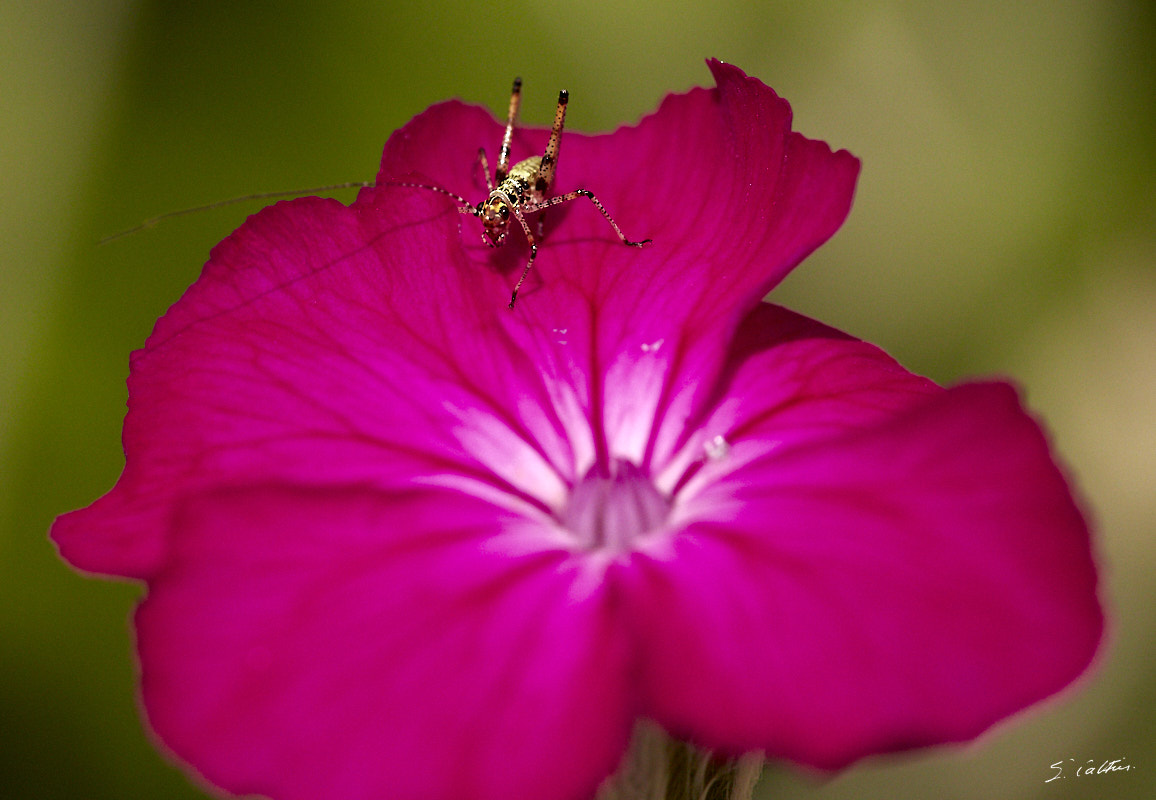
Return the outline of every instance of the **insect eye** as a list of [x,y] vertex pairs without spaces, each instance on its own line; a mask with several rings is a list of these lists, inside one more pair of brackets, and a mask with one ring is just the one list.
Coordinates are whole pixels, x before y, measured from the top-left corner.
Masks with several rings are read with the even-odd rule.
[[506,205],[501,205],[499,208],[499,214],[503,220],[508,219],[510,214],[509,209]]

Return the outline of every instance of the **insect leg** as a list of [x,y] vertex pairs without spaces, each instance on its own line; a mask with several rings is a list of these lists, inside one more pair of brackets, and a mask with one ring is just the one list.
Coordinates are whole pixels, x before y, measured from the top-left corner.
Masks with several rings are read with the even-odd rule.
[[500,183],[505,180],[509,173],[510,152],[513,133],[520,104],[521,94],[521,77],[515,77],[513,84],[507,119],[507,125],[503,137],[495,179],[496,183]]
[[560,90],[558,98],[558,102],[549,140],[542,158],[533,189],[539,193],[545,193],[553,183],[557,165],[561,136],[563,131],[568,97],[568,90]]
[[511,298],[508,308],[513,310],[518,292],[526,278],[533,264],[537,254],[537,243],[521,210],[515,209],[514,214],[518,220],[524,232],[530,247],[530,254],[523,271],[512,292]]
[[479,147],[478,151],[477,158],[485,178],[487,189],[487,193],[492,193],[494,189],[494,185],[491,180],[488,165],[488,159],[484,147]]
[[632,241],[627,239],[607,210],[594,194],[588,190],[580,189],[561,195],[549,198],[541,202],[522,209],[522,213],[533,213],[549,207],[565,203],[581,197],[588,198],[597,208],[605,218],[623,243],[629,246],[640,247],[653,241],[649,238],[639,241]]

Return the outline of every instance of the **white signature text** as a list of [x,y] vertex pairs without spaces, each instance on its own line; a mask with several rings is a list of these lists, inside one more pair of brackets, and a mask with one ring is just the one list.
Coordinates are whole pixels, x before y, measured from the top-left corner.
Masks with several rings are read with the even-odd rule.
[[1050,769],[1054,770],[1054,774],[1043,782],[1048,783],[1058,779],[1067,778],[1070,773],[1077,777],[1083,777],[1118,772],[1129,772],[1136,768],[1128,763],[1122,758],[1111,760],[1098,761],[1094,759],[1089,759],[1082,764],[1077,764],[1076,759],[1069,758],[1051,764]]

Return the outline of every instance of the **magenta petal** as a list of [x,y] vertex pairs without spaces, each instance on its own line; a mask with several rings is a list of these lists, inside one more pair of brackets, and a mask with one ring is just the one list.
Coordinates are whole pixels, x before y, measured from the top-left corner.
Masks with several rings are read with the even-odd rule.
[[[377,185],[348,206],[312,197],[263,209],[215,249],[199,280],[165,315],[131,365],[123,476],[106,498],[57,520],[51,536],[75,567],[146,580],[149,593],[137,616],[144,705],[161,742],[219,788],[289,800],[515,797],[586,800],[618,762],[635,719],[650,715],[676,735],[733,753],[752,749],[822,767],[839,767],[871,753],[966,739],[1072,681],[1090,661],[1103,628],[1086,527],[1037,427],[1006,385],[943,389],[902,369],[881,350],[759,299],[839,227],[849,208],[859,167],[855,157],[793,133],[788,103],[734,67],[710,61],[717,88],[668,97],[654,115],[606,136],[565,135],[553,195],[582,187],[595,193],[631,239],[653,238],[644,249],[624,247],[588,199],[549,209],[537,263],[512,314],[505,303],[528,254],[517,228],[501,251],[482,246],[478,220],[455,209],[451,196],[396,181],[430,183],[479,201],[485,194],[476,148],[496,151],[503,128],[488,112],[453,102],[430,108],[389,139]],[[547,132],[523,129],[513,138],[514,161],[541,153]]]
[[[797,264],[838,229],[850,207],[860,163],[851,155],[791,131],[791,107],[769,88],[730,65],[710,61],[718,88],[671,96],[638,125],[596,137],[567,132],[561,146],[556,193],[582,187],[596,193],[629,238],[654,240],[643,249],[622,247],[600,214],[584,199],[546,213],[546,238],[511,325],[514,336],[556,386],[566,386],[598,428],[594,449],[641,463],[647,459],[656,418],[679,419],[692,412],[696,386],[709,384],[722,365],[723,348],[740,319]],[[381,182],[416,174],[473,200],[484,197],[484,183],[476,164],[477,147],[487,147],[492,157],[503,127],[480,109],[447,102],[423,113],[389,140],[378,177]],[[498,258],[478,243],[480,228],[476,220],[463,217],[463,239],[479,274],[505,268],[511,286],[526,256],[521,234],[515,233]],[[530,129],[515,136],[514,160],[542,153],[547,132]]]
[[170,560],[150,584],[148,597],[137,613],[144,704],[151,723],[166,745],[213,783],[235,793],[255,793],[287,800],[375,800],[386,797],[494,800],[516,797],[587,798],[619,761],[633,721],[625,637],[605,595],[577,592],[578,571],[557,552],[515,556],[492,547],[493,531],[529,525],[510,513],[455,492],[422,489],[392,496],[361,489],[315,491],[271,488],[210,494],[184,505],[176,519]]
[[[65,557],[80,569],[146,579],[162,557],[168,517],[177,499],[212,487],[280,480],[306,485],[373,484],[382,487],[448,474],[552,514],[565,504],[565,491],[600,458],[649,462],[659,422],[684,420],[725,362],[730,333],[763,293],[840,225],[850,205],[859,162],[790,131],[790,108],[770,89],[731,66],[710,62],[719,87],[671,97],[639,126],[604,136],[565,136],[557,191],[580,185],[595,191],[635,237],[654,236],[655,244],[641,250],[620,246],[596,210],[573,204],[547,220],[551,233],[540,257],[541,284],[510,314],[503,305],[524,255],[512,244],[495,254],[470,235],[464,248],[454,226],[478,223],[455,213],[446,197],[425,190],[388,186],[364,191],[352,208],[310,197],[261,211],[216,248],[200,279],[160,321],[143,350],[134,355],[124,436],[127,468],[112,493],[88,508],[59,518],[51,533]],[[481,110],[451,102],[430,109],[389,139],[380,177],[416,172],[454,189],[481,178],[474,162],[480,138],[499,142],[501,126]],[[516,159],[541,149],[545,132],[526,131],[515,142]]]
[[418,475],[486,486],[524,504],[559,505],[576,457],[569,441],[583,442],[581,413],[564,423],[529,356],[511,345],[498,320],[507,310],[489,300],[501,291],[480,292],[457,248],[449,246],[454,216],[446,217],[440,198],[422,195],[399,207],[386,196],[379,206],[347,208],[333,201],[305,199],[266,208],[217,247],[201,278],[159,322],[144,349],[133,355],[125,433],[126,469],[112,493],[90,507],[59,518],[51,533],[66,558],[82,569],[145,579],[162,559],[169,514],[178,498],[213,487],[277,480],[303,485],[371,484],[383,487],[412,483]]
[[955,388],[874,429],[757,459],[712,483],[687,502],[692,523],[673,540],[673,555],[656,561],[640,560],[630,598],[640,605],[634,628],[645,660],[646,708],[674,732],[732,752],[754,749],[823,768],[839,768],[868,754],[972,738],[1002,718],[1063,688],[1086,668],[1101,636],[1102,622],[1087,529],[1034,421],[1024,413],[1009,386],[996,384]]
[[[700,388],[701,414],[690,419],[667,415],[653,446],[652,460],[660,485],[669,491],[693,491],[694,485],[762,455],[872,427],[917,405],[942,390],[931,381],[905,370],[881,349],[781,307],[762,303],[750,312],[735,333],[723,371],[712,392]],[[726,448],[726,459],[709,459],[708,455],[719,448]]]
[[[553,195],[584,187],[600,197],[630,239],[652,238],[655,244],[639,250],[622,247],[599,213],[584,199],[546,212],[547,230],[539,265],[543,273],[538,290],[548,294],[538,305],[553,305],[555,293],[578,293],[585,301],[630,310],[630,314],[608,314],[613,318],[656,314],[710,318],[728,317],[736,305],[750,306],[839,228],[849,211],[859,167],[857,158],[791,131],[791,106],[768,87],[735,67],[712,59],[708,63],[718,87],[668,96],[657,111],[634,126],[595,136],[568,131],[563,136]],[[451,101],[427,109],[389,139],[377,178],[380,183],[416,175],[477,202],[485,197],[485,183],[476,157],[479,146],[490,152],[491,168],[505,127],[484,109]],[[512,148],[513,161],[543,154],[547,130],[518,128]],[[463,217],[464,240],[472,246],[480,239],[477,220]],[[554,98],[548,86],[535,91],[548,108]],[[474,245],[488,262],[493,251]],[[524,254],[520,232],[510,234]]]

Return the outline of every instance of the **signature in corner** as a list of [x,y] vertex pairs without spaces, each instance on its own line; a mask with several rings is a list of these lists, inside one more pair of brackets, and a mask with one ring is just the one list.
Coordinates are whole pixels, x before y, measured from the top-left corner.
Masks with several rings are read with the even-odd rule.
[[1065,772],[1065,768],[1073,768],[1072,773],[1079,778],[1093,775],[1098,775],[1115,772],[1127,772],[1136,768],[1128,763],[1122,758],[1098,762],[1092,758],[1077,766],[1074,758],[1069,758],[1054,763],[1049,767],[1056,772],[1043,782],[1048,783],[1058,779],[1069,777]]

